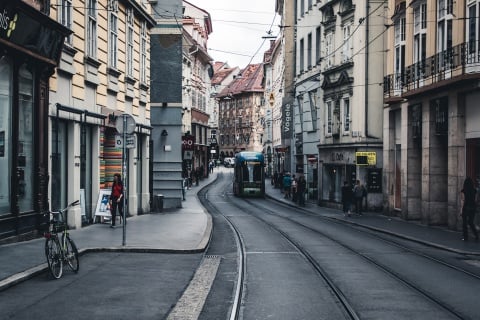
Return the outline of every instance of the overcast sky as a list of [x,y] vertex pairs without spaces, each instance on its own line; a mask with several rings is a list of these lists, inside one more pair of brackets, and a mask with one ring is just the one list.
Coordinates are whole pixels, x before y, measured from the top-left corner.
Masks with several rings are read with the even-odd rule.
[[216,61],[227,62],[232,67],[238,66],[241,69],[245,67],[250,63],[260,63],[263,59],[263,54],[269,47],[270,39],[261,38],[270,34],[266,33],[271,30],[271,36],[278,36],[279,16],[275,14],[275,0],[187,0],[188,2],[208,12],[212,20],[212,26],[213,30],[208,40],[208,47],[210,56]]

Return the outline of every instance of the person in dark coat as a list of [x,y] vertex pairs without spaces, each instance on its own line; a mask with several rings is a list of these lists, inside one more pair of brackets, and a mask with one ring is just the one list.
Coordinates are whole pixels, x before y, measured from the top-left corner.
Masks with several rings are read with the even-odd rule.
[[120,216],[120,221],[122,221],[123,213],[123,203],[124,189],[120,173],[115,173],[110,198],[110,203],[112,219],[111,226],[109,227],[113,228],[115,227],[117,208]]
[[349,181],[344,181],[344,184],[341,189],[342,198],[342,202],[344,215],[346,217],[351,215],[351,206],[353,199],[353,192],[351,187],[348,182]]
[[366,194],[366,190],[364,186],[360,183],[360,180],[356,180],[356,185],[354,186],[353,193],[354,198],[355,202],[355,206],[356,212],[359,216],[363,214],[363,199]]
[[473,180],[469,177],[467,177],[464,182],[463,187],[461,191],[461,211],[463,223],[463,241],[468,241],[468,225],[475,236],[475,240],[478,242],[479,236],[474,223],[476,207],[476,190],[474,186]]
[[298,203],[300,206],[304,206],[305,204],[305,200],[306,182],[305,177],[302,175],[301,175],[298,180],[297,187],[297,195]]
[[291,181],[291,191],[292,201],[296,203],[297,201],[297,183],[298,183],[297,179],[295,175],[293,175]]

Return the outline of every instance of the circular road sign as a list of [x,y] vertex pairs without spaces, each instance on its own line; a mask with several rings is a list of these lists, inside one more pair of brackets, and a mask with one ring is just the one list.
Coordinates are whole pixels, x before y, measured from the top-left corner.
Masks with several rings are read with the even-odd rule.
[[126,122],[126,129],[125,133],[127,134],[131,134],[135,131],[136,123],[134,119],[131,115],[123,113],[121,117],[117,117],[116,124],[116,129],[118,133],[123,134],[124,124],[124,118]]

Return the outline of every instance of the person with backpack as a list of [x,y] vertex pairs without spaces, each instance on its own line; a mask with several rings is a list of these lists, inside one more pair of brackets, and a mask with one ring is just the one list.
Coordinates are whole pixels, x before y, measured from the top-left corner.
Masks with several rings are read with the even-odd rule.
[[362,214],[363,216],[363,199],[366,194],[366,190],[364,186],[360,183],[360,180],[356,180],[356,184],[353,189],[353,193],[355,204],[355,209],[357,214],[361,216]]

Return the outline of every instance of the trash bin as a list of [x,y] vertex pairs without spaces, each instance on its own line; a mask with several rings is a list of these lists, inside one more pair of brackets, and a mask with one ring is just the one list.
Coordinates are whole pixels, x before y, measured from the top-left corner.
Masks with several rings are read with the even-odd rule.
[[164,195],[160,194],[158,194],[154,196],[153,203],[153,212],[161,212],[163,211],[164,201]]

